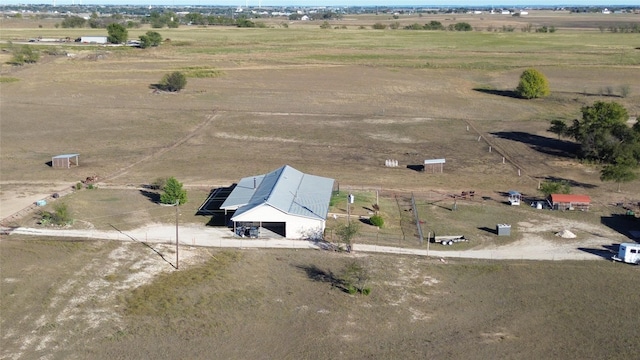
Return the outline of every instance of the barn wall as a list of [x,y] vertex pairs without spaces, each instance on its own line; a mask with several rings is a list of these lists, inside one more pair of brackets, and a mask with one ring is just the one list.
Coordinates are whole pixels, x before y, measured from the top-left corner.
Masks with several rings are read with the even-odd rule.
[[285,222],[286,237],[292,239],[321,239],[325,228],[325,221],[318,219],[311,219],[293,215],[287,214],[267,205],[261,205],[245,213],[233,217],[233,221],[240,222]]
[[286,232],[287,238],[296,239],[308,239],[319,240],[323,238],[323,235],[325,226],[325,222],[321,220],[308,219],[299,217],[291,217],[291,219],[286,222]]
[[57,168],[68,168],[69,166],[69,159],[67,158],[53,158],[52,161],[52,167]]

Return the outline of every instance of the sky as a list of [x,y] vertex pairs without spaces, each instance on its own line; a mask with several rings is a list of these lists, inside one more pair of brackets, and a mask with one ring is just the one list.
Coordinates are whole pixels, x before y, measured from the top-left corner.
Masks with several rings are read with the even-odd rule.
[[[595,6],[630,5],[637,4],[637,0],[497,0],[493,2],[489,0],[470,1],[458,0],[55,0],[56,5],[82,4],[87,5],[95,4],[100,5],[181,5],[240,6],[244,7],[247,5],[251,7],[266,6],[282,6],[286,5],[307,6],[406,6],[431,7],[458,6],[499,7],[546,6],[554,7],[559,6]],[[0,4],[12,5],[19,4],[52,4],[54,0],[2,0]]]

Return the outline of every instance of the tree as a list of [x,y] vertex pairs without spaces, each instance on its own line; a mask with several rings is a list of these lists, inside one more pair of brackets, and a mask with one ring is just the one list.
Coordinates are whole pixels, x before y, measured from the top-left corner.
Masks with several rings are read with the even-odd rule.
[[177,181],[174,177],[168,178],[164,187],[163,192],[160,197],[160,202],[164,204],[175,204],[177,200],[181,205],[187,202],[187,195],[186,190],[183,189],[183,184]]
[[547,198],[551,194],[570,194],[571,190],[570,185],[565,181],[544,181],[540,186],[539,191],[543,193]]
[[637,166],[637,161],[634,167],[634,159],[628,159],[618,158],[615,163],[609,164],[604,166],[600,173],[600,179],[603,181],[613,181],[617,183],[618,187],[617,191],[620,192],[620,187],[622,182],[629,182],[634,180],[638,177],[634,170]]
[[557,137],[563,137],[567,135],[568,128],[565,122],[561,120],[551,120],[551,126],[546,130],[557,135],[559,136]]
[[158,87],[161,89],[166,91],[177,92],[181,90],[185,87],[187,82],[186,77],[182,72],[176,72],[165,74]]
[[107,26],[108,36],[108,41],[113,44],[118,44],[125,43],[128,38],[128,31],[125,26],[117,23],[112,23]]
[[515,91],[521,97],[527,99],[545,97],[550,94],[550,88],[546,77],[540,72],[535,69],[527,69],[521,74],[519,83]]
[[640,138],[635,130],[626,125],[629,116],[625,108],[619,104],[614,102],[603,102],[599,101],[590,106],[584,106],[582,109],[582,120],[574,120],[573,125],[567,129],[567,134],[581,144],[581,157],[598,162],[610,163],[614,162],[616,158],[628,152],[640,142]]
[[157,32],[153,31],[149,31],[144,35],[139,36],[140,42],[140,47],[143,48],[153,47],[158,46],[162,42],[162,38],[160,34]]
[[346,244],[347,252],[351,253],[353,250],[353,240],[357,234],[359,230],[359,225],[355,222],[349,222],[346,224],[339,224],[336,230],[336,234],[342,243]]

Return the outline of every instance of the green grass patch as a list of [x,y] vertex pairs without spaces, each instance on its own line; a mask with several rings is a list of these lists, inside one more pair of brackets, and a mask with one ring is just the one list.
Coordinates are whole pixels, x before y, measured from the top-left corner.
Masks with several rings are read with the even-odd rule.
[[194,66],[192,67],[186,67],[179,70],[185,74],[185,76],[192,78],[215,78],[221,76],[223,72],[210,67],[202,66]]
[[20,81],[20,79],[12,77],[10,77],[0,76],[0,83],[11,83]]
[[[208,285],[223,277],[230,265],[242,259],[240,252],[224,251],[218,253],[202,266],[161,275],[153,282],[135,289],[126,300],[126,314],[131,315],[162,316],[177,316],[186,317],[195,316],[200,312],[199,307],[211,301],[211,293],[207,294]],[[216,291],[217,296],[232,297],[237,297],[237,300],[250,295],[233,292],[225,294]]]

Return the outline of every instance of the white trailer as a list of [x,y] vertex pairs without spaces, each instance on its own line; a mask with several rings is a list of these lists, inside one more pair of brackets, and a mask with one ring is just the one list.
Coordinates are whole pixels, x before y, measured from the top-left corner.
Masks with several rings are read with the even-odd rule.
[[640,265],[640,244],[624,243],[620,244],[618,254],[613,256],[612,259],[615,261],[619,261],[632,264],[636,264]]
[[452,245],[455,243],[461,242],[465,242],[470,241],[462,235],[458,235],[460,236],[436,236],[434,237],[434,241],[435,243],[439,243],[443,245]]

